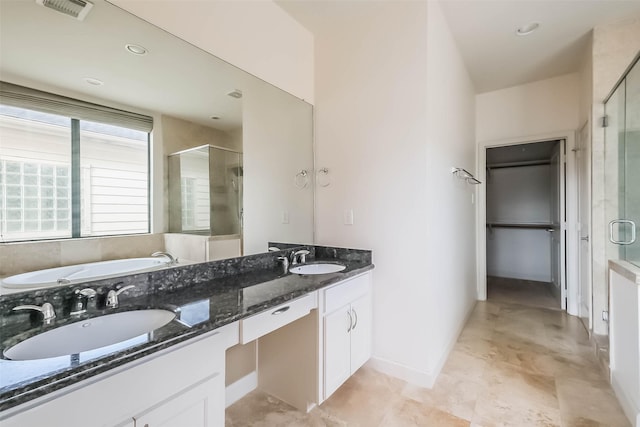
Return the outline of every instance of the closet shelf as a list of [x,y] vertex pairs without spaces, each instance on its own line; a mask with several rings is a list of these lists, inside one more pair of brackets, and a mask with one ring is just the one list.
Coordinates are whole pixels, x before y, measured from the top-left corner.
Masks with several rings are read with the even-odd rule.
[[511,223],[493,222],[489,222],[485,225],[490,228],[508,228],[531,229],[546,229],[546,230],[559,228],[555,225],[550,223]]

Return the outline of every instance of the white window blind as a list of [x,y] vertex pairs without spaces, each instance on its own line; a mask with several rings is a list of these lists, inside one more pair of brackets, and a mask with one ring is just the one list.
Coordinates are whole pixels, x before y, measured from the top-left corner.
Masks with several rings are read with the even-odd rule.
[[0,81],[0,103],[6,105],[38,111],[51,114],[62,115],[81,120],[86,120],[124,127],[149,133],[153,127],[153,121],[152,117],[87,102]]

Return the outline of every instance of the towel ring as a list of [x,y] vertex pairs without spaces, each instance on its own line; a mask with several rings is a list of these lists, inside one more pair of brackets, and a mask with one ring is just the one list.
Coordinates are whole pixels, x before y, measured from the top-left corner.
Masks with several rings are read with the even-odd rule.
[[317,182],[320,187],[328,187],[331,183],[331,179],[330,177],[328,168],[324,167],[326,168],[319,169],[317,172]]
[[297,188],[302,189],[306,188],[308,185],[308,171],[303,169],[295,175],[294,180],[294,184]]

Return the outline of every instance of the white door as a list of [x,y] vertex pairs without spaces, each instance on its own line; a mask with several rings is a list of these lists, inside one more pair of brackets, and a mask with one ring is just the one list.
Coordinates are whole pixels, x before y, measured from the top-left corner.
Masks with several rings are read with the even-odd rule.
[[324,340],[324,398],[327,399],[350,375],[350,362],[351,358],[350,353],[350,333],[352,326],[352,315],[350,305],[346,305],[330,314],[324,316],[324,331],[325,335]]
[[550,199],[551,213],[550,217],[552,226],[549,230],[551,235],[550,241],[551,249],[551,279],[554,286],[559,289],[561,298],[560,304],[563,309],[566,309],[566,304],[564,248],[565,233],[564,228],[565,188],[564,183],[565,171],[564,152],[565,142],[561,141],[554,149],[554,152],[551,158],[551,180]]
[[589,132],[590,121],[587,121],[578,134],[576,156],[578,195],[578,235],[580,240],[577,247],[579,247],[578,268],[579,315],[579,316],[585,320],[585,325],[592,329],[591,316],[591,276],[590,272],[591,268],[590,239],[590,155]]
[[363,365],[370,358],[371,350],[371,298],[369,293],[353,302],[351,305],[351,309],[353,320],[353,325],[351,331],[351,373],[353,373]]

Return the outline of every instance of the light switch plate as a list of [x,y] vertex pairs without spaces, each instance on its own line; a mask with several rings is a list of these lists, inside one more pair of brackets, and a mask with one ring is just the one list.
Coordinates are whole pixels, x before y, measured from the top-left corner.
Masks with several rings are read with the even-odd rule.
[[344,224],[347,225],[353,225],[354,223],[354,216],[353,211],[352,209],[348,209],[344,211]]

